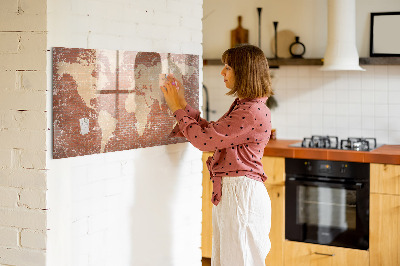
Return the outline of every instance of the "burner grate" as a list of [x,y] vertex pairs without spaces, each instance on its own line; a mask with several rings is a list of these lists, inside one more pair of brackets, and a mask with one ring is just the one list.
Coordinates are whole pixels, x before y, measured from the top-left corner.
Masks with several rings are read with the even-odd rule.
[[369,151],[377,148],[376,138],[351,137],[346,139],[342,139],[339,144],[339,140],[337,136],[321,135],[314,135],[312,136],[303,138],[302,142],[292,145],[298,147],[300,146],[306,148],[314,148],[337,149],[348,150],[363,151]]
[[310,138],[304,138],[302,142],[302,147],[315,148],[323,148],[338,149],[338,137],[334,136],[322,136],[314,135]]
[[375,149],[377,146],[376,138],[347,138],[349,139],[345,139],[341,140],[341,149],[349,150],[364,151],[368,151],[372,149]]

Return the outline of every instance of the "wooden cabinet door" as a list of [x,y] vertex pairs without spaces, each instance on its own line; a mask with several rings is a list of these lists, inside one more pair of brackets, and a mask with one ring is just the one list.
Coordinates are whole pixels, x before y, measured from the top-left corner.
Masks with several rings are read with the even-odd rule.
[[285,190],[284,186],[277,186],[273,185],[265,184],[271,201],[271,230],[269,236],[271,243],[271,249],[268,254],[266,258],[266,266],[272,266],[283,265],[284,236],[285,232],[285,225],[284,221],[285,215],[284,209],[285,211],[285,193],[284,195]]
[[213,205],[211,201],[212,191],[212,184],[210,181],[210,175],[207,167],[206,162],[209,156],[212,156],[213,153],[209,152],[204,152],[202,156],[203,166],[203,179],[202,184],[203,188],[202,197],[202,233],[201,237],[202,247],[202,257],[211,258],[212,250],[212,207]]
[[378,266],[382,265],[387,266],[396,266],[400,265],[400,196],[394,195],[371,194],[370,199],[370,256],[371,266]]
[[285,158],[281,157],[276,157],[264,156],[261,161],[262,162],[264,171],[268,178],[267,179],[265,183],[267,184],[280,185],[284,185],[285,183]]
[[374,164],[370,163],[370,189],[371,193],[379,193],[396,195],[400,195],[400,165],[380,164]]
[[287,266],[369,266],[369,255],[368,251],[345,248],[312,244],[290,241],[285,240],[285,261],[284,265]]

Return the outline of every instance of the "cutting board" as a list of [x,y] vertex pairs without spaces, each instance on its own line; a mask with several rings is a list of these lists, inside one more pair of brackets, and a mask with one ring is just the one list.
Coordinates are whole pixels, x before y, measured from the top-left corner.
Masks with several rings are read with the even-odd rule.
[[238,26],[236,29],[232,30],[231,31],[231,48],[235,47],[239,44],[243,44],[248,43],[249,30],[243,28],[241,24],[242,18],[241,16],[238,16]]

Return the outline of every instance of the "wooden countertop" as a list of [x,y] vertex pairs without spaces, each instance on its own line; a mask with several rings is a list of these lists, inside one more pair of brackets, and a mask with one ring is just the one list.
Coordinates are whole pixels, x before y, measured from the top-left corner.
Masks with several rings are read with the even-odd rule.
[[311,159],[322,160],[347,161],[358,162],[373,163],[396,164],[400,164],[400,145],[383,145],[369,152],[363,151],[338,150],[311,148],[291,147],[289,145],[302,141],[300,140],[270,140],[264,151],[264,156],[271,156],[291,158]]

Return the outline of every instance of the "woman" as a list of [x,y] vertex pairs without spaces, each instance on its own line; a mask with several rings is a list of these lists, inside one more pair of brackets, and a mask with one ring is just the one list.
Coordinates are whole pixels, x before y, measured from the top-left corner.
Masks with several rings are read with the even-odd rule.
[[268,142],[270,136],[271,124],[270,111],[266,105],[266,100],[272,93],[268,64],[266,58],[260,49],[251,45],[244,45],[226,50],[222,56],[222,61],[225,65],[221,72],[226,86],[229,90],[228,95],[232,95],[237,97],[226,114],[215,122],[208,122],[200,117],[200,112],[187,105],[184,96],[184,87],[170,75],[162,88],[167,103],[178,123],[173,135],[186,137],[195,147],[203,151],[215,151],[213,156],[208,159],[207,164],[213,185],[213,238],[212,265],[234,266],[239,265],[265,265],[265,259],[270,249],[269,235],[271,219],[271,203],[266,189],[263,183],[266,179],[261,162],[264,149]]

